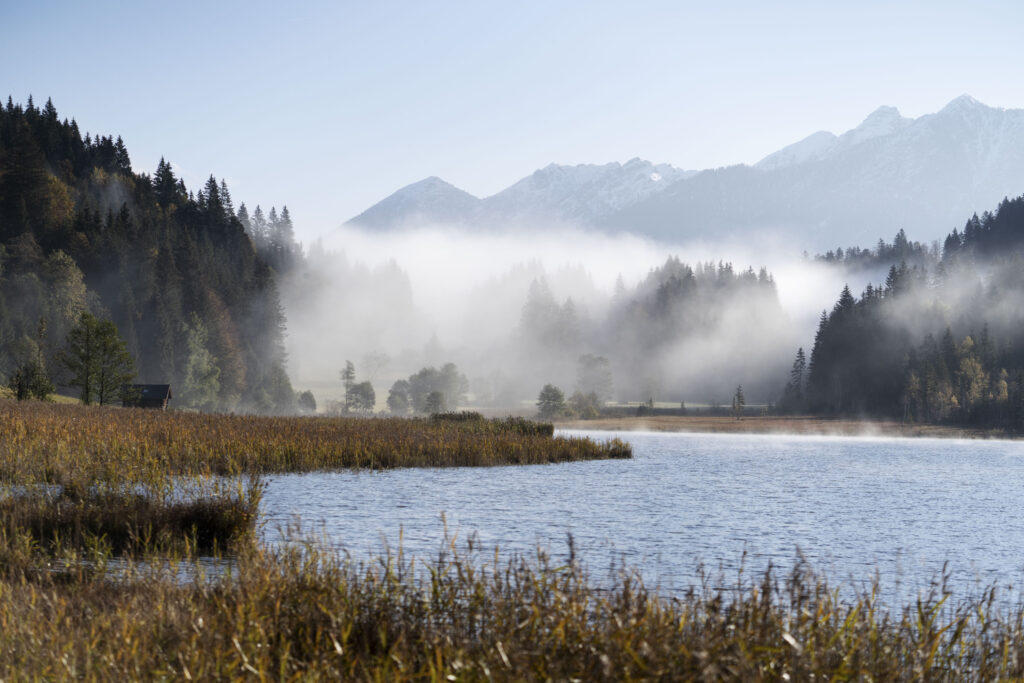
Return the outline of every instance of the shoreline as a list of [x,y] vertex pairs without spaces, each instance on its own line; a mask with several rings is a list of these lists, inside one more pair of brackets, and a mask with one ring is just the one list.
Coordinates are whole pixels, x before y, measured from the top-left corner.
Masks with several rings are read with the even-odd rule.
[[806,416],[750,416],[740,420],[727,416],[661,416],[604,417],[590,420],[564,420],[555,422],[556,429],[569,429],[599,431],[641,431],[693,433],[754,434],[779,434],[829,436],[865,436],[911,438],[983,439],[1020,440],[1021,435],[998,429],[974,428],[940,425],[907,423],[891,420],[871,420]]

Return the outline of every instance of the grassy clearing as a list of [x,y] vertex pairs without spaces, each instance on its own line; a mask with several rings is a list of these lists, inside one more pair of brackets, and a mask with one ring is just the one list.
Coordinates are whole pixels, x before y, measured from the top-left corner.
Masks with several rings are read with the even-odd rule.
[[453,547],[423,567],[397,556],[359,563],[304,547],[243,551],[227,574],[182,583],[176,566],[150,562],[131,569],[82,571],[80,562],[60,571],[41,571],[18,559],[17,544],[4,537],[0,551],[0,627],[0,678],[73,678],[85,680],[191,679],[474,680],[787,680],[984,681],[1024,676],[1024,607],[1000,608],[992,590],[981,600],[954,606],[941,588],[898,611],[885,611],[871,592],[849,601],[800,566],[781,580],[769,571],[760,581],[717,590],[708,583],[674,600],[656,596],[636,574],[624,572],[614,585],[598,589],[576,563],[557,564],[544,555],[505,561]]
[[[53,393],[48,396],[48,400],[56,403],[65,404],[73,404],[77,405],[81,404],[80,399],[70,396],[66,396],[61,394]],[[0,386],[0,400],[14,400],[15,396],[8,386]]]

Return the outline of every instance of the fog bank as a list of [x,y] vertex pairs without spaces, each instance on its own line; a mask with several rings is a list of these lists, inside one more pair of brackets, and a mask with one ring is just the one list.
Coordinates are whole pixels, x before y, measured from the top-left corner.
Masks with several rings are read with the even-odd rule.
[[[628,234],[607,235],[564,226],[488,232],[431,225],[417,229],[378,232],[347,228],[309,248],[306,269],[283,283],[282,297],[288,319],[289,370],[297,388],[311,388],[320,398],[338,398],[343,392],[338,373],[346,359],[354,361],[359,378],[373,381],[380,410],[391,383],[427,366],[453,362],[471,379],[470,403],[527,407],[545,383],[556,383],[569,395],[578,383],[577,362],[582,353],[609,357],[614,380],[613,401],[728,402],[737,383],[753,389],[748,401],[773,401],[797,346],[809,349],[820,312],[832,306],[847,277],[839,269],[811,261],[766,235],[755,241],[706,240],[671,245]],[[565,322],[563,333],[527,328],[526,309],[532,288],[539,284],[547,292],[533,293],[550,299],[532,304],[551,312],[554,327]],[[754,295],[740,287],[740,272],[765,269],[775,284],[771,296]],[[695,271],[693,290],[670,290],[675,277],[684,279],[687,265]],[[679,268],[666,262],[677,257]]]

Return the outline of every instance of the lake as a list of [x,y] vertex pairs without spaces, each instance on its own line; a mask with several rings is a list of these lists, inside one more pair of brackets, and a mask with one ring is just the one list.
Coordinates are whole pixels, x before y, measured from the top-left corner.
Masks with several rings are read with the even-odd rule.
[[518,467],[419,469],[270,476],[262,505],[267,541],[281,538],[279,529],[300,517],[303,527],[323,534],[331,544],[359,556],[397,546],[400,532],[406,555],[435,557],[442,543],[444,524],[463,541],[475,533],[485,549],[532,553],[539,544],[557,558],[567,556],[570,533],[578,554],[597,581],[620,561],[641,570],[647,583],[667,592],[681,591],[695,581],[701,563],[733,582],[741,562],[753,573],[772,562],[778,568],[791,569],[799,551],[834,583],[863,587],[878,571],[884,591],[912,595],[940,575],[945,561],[960,598],[990,584],[1024,586],[1024,517],[1020,498],[1024,488],[1024,442],[996,441],[745,435],[583,432],[559,432],[602,439],[618,436],[632,443],[635,459]]

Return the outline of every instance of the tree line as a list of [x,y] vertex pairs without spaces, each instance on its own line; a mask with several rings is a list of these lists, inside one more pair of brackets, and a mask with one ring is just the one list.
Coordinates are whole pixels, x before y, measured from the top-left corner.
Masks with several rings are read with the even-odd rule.
[[296,400],[285,367],[283,339],[285,321],[277,290],[278,278],[302,256],[293,239],[287,208],[264,219],[259,208],[251,217],[243,204],[236,212],[227,184],[211,176],[201,189],[191,191],[163,158],[152,175],[133,171],[128,151],[121,137],[82,134],[75,120],[61,119],[51,101],[38,108],[30,97],[24,106],[10,99],[0,110],[0,375],[8,378],[33,362],[59,385],[71,388],[74,373],[57,359],[84,312],[114,326],[141,382],[174,384],[176,397],[187,406],[204,409],[280,412],[293,410]]
[[849,269],[865,269],[888,266],[894,264],[904,263],[932,268],[941,260],[942,249],[938,241],[927,244],[910,240],[901,227],[890,243],[880,238],[874,248],[870,249],[854,246],[844,249],[840,247],[815,256],[813,260],[820,263],[844,266]]
[[972,216],[961,231],[954,229],[944,241],[941,256],[931,269],[922,265],[892,264],[883,285],[868,285],[858,298],[845,286],[832,310],[822,312],[809,360],[800,348],[779,405],[783,410],[838,414],[858,414],[916,421],[1024,428],[1024,311],[1018,304],[1024,297],[1024,196],[1003,201],[995,212]]

